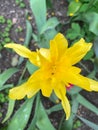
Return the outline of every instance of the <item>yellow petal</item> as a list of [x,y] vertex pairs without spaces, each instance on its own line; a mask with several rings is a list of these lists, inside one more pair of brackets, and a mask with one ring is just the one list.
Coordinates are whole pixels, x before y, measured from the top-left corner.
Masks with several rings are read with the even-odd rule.
[[51,61],[55,61],[54,62],[58,59],[58,51],[56,42],[53,40],[51,40],[50,43],[50,51]]
[[97,81],[87,78],[88,81],[89,79],[90,85],[91,90],[96,91],[98,91],[98,81]]
[[28,87],[26,83],[23,84],[17,87],[11,89],[9,93],[9,96],[10,98],[16,100],[14,99],[19,99],[17,100],[24,98],[25,97],[28,90]]
[[41,90],[43,95],[47,97],[50,97],[51,94],[53,89],[51,85],[51,81],[49,79],[45,81],[42,81],[41,86]]
[[36,94],[40,89],[38,85],[38,83],[33,83],[32,88],[31,86],[32,89],[27,93],[27,97],[30,98]]
[[70,116],[70,105],[68,100],[65,94],[66,94],[66,90],[64,85],[60,84],[58,84],[58,88],[55,88],[54,91],[58,98],[60,98],[63,108],[66,114],[66,120],[68,120]]
[[91,49],[92,45],[91,43],[86,43],[84,39],[82,37],[80,40],[71,47],[67,49],[67,51],[65,53],[65,57],[68,57],[72,65],[76,64],[78,62],[85,56],[87,52]]
[[70,68],[70,72],[72,72],[76,74],[79,74],[81,71],[81,69],[77,67],[73,66],[71,67]]
[[50,61],[50,50],[49,49],[41,48],[39,50],[40,54],[48,60]]
[[[63,55],[66,50],[68,46],[68,44],[67,39],[64,37],[65,36],[60,33],[58,33],[53,40],[55,41],[58,49],[58,53],[59,57],[61,57],[62,53]],[[55,54],[55,53],[54,52],[54,54]]]
[[90,83],[87,79],[87,78],[81,75],[74,72],[72,72],[68,71],[67,73],[66,71],[66,75],[65,79],[63,79],[64,82],[67,83],[65,82],[73,84],[82,88],[88,91],[91,91],[90,84]]
[[19,44],[6,44],[5,47],[14,49],[19,55],[25,57],[25,58],[29,58],[31,56],[32,52],[30,50],[23,46]]
[[10,97],[12,99],[21,99],[25,97],[27,94],[28,99],[29,98],[36,94],[41,88],[41,82],[43,78],[42,74],[40,70],[36,70],[38,71],[34,71],[36,72],[32,74],[26,83],[23,84],[10,90],[9,98]]
[[15,52],[21,56],[25,58],[28,58],[30,61],[32,63],[38,66],[39,66],[39,65],[37,61],[37,53],[35,52],[33,52],[26,48],[26,47],[19,44],[15,44],[11,43],[13,44],[6,44],[5,47],[14,49]]

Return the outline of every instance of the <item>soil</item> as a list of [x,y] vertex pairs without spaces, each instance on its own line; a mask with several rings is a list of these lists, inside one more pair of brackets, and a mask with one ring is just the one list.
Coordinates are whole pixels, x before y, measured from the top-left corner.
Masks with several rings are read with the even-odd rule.
[[[11,38],[13,42],[23,44],[25,38],[26,32],[26,24],[25,17],[26,11],[28,11],[31,18],[31,23],[34,31],[36,31],[35,25],[34,18],[30,9],[29,2],[28,0],[24,0],[24,2],[26,6],[25,8],[20,8],[15,2],[15,0],[0,0],[0,15],[3,15],[5,18],[10,19],[13,21],[13,25],[10,32],[10,38]],[[59,21],[63,24],[68,20],[67,13],[67,7],[68,3],[64,0],[53,0],[52,8],[48,10],[48,17],[55,16],[59,19]],[[4,49],[2,49],[0,53],[0,72],[2,72],[7,69],[11,67],[13,67],[13,58],[16,58],[18,61],[19,56],[16,54],[11,52],[11,51]],[[84,107],[80,105],[79,109],[78,111],[81,116],[84,117],[89,120],[98,124],[98,116],[93,113]],[[85,91],[82,91],[81,94],[91,102],[98,107],[98,93],[93,92],[89,93]],[[57,130],[58,126],[58,125],[61,119],[61,116],[64,114],[63,111],[59,111],[58,114],[54,112],[49,117],[52,123]],[[10,80],[7,82],[12,82],[17,83],[18,80],[21,74],[24,67],[25,62],[20,66],[20,71],[12,76]],[[1,112],[3,116],[0,117],[0,121],[1,122],[4,117],[6,113],[7,107],[7,103],[0,103],[0,112]],[[94,130],[85,125],[86,124],[82,124],[82,126],[74,130]],[[45,98],[43,102],[43,103],[46,108],[51,106],[51,102],[47,99]],[[65,33],[68,27],[68,25],[64,25],[62,30],[61,31]],[[92,69],[92,65],[88,62],[86,64],[90,70]],[[15,30],[20,27],[22,28],[22,31],[20,32],[16,32]],[[2,27],[3,26],[5,26],[0,24],[0,31]],[[2,127],[2,124],[0,122],[0,128]],[[15,66],[17,66],[18,62],[16,62]]]

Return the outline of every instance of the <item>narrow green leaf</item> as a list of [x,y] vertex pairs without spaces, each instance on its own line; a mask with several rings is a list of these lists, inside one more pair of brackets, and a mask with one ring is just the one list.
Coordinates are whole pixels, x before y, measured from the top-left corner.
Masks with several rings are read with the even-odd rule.
[[74,86],[74,87],[70,89],[71,90],[67,92],[71,95],[73,95],[78,94],[82,89],[76,86]]
[[79,103],[78,102],[76,99],[77,97],[77,95],[73,95],[75,96],[72,96],[72,102],[71,100],[72,108],[72,112],[74,115],[75,116],[78,110]]
[[40,100],[40,91],[37,95],[36,102],[35,110],[34,117],[33,117],[28,129],[26,130],[38,130],[36,128],[36,124],[38,113]]
[[55,129],[52,125],[49,119],[48,118],[48,117],[44,108],[40,100],[40,93],[38,93],[37,96],[36,102],[35,113],[31,123],[28,129],[26,130],[38,130],[36,129],[41,130],[55,130]]
[[98,36],[98,13],[94,12],[89,12],[91,13],[87,13],[84,15],[84,19],[87,20],[85,21],[89,23],[89,31],[93,32],[94,34]]
[[45,25],[46,21],[46,0],[30,0],[30,6],[32,11],[35,18],[36,23],[39,34],[41,30],[44,25]]
[[39,44],[38,42],[39,47],[49,48],[49,44],[50,40],[54,38],[54,37],[57,33],[58,32],[54,29],[50,29],[52,30],[47,30],[45,33],[40,36]]
[[77,116],[81,121],[90,127],[94,130],[98,130],[98,125],[97,125],[94,123],[88,120],[83,118],[84,117]]
[[41,102],[40,101],[39,107],[37,120],[37,124],[36,122],[37,127],[41,130],[55,130],[55,129],[52,125],[49,119],[43,106]]
[[30,99],[27,99],[24,103],[17,111],[12,118],[8,126],[8,129],[6,130],[24,130],[24,128],[25,128],[30,116],[31,111],[33,102],[34,101],[34,97]]
[[72,113],[69,119],[70,120],[65,120],[61,126],[58,130],[72,130],[73,124],[73,120],[74,122],[73,117],[73,113]]
[[19,70],[15,68],[11,68],[6,70],[1,74],[0,75],[0,86],[2,86],[12,75],[18,71]]
[[28,46],[28,45],[30,41],[32,34],[32,27],[29,21],[27,19],[26,22],[26,36],[24,44],[27,48]]
[[8,88],[14,87],[13,86],[13,84],[8,84],[0,86],[0,91],[5,89]]
[[88,60],[94,56],[94,50],[92,48],[85,56],[83,59],[86,60]]
[[94,49],[96,57],[98,58],[98,36],[97,36],[94,41]]
[[63,109],[61,105],[62,104],[59,104],[55,105],[52,107],[46,110],[46,111],[48,115],[52,113],[53,112],[55,112]]
[[77,100],[78,102],[93,112],[98,115],[98,108],[91,103],[89,101],[79,94],[78,93]]
[[6,116],[2,122],[3,123],[8,120],[13,112],[15,103],[15,100],[13,100],[9,99],[8,109],[7,112]]
[[54,29],[59,23],[59,22],[56,17],[53,17],[49,19],[48,20],[44,26],[43,27],[40,33],[40,34],[45,33],[45,31],[52,29]]

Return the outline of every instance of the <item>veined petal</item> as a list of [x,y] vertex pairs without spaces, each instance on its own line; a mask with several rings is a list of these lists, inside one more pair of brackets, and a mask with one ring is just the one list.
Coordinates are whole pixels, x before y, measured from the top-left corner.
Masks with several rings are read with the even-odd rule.
[[90,83],[87,79],[87,78],[79,74],[75,74],[74,72],[69,72],[69,70],[66,74],[65,80],[62,80],[66,82],[65,83],[68,82],[66,83],[70,83],[80,87],[88,91],[91,91],[90,84]]
[[28,91],[28,88],[27,83],[25,83],[17,87],[11,89],[9,93],[9,96],[10,98],[16,100],[14,99],[19,99],[17,100],[22,99],[26,96],[26,95]]
[[33,52],[26,48],[26,47],[19,44],[15,44],[11,43],[13,44],[6,44],[5,47],[14,49],[15,52],[21,56],[25,58],[28,58],[30,61],[32,63],[38,66],[39,66],[37,59],[37,57],[38,57],[36,52]]
[[40,47],[40,51],[39,49],[40,54],[48,60],[50,61],[50,50],[49,49],[41,48]]
[[64,54],[68,46],[68,44],[67,39],[64,37],[65,36],[60,33],[58,33],[53,40],[55,41],[58,49],[58,54],[60,58],[62,54]]
[[64,85],[60,84],[59,84],[58,88],[55,88],[54,91],[58,98],[60,98],[62,105],[66,114],[66,120],[68,120],[70,116],[70,105],[68,100],[65,94],[66,94],[66,90]]
[[50,97],[51,94],[53,89],[51,85],[51,80],[47,79],[49,80],[42,81],[41,86],[41,90],[43,95],[47,97]]
[[39,70],[37,71],[33,74],[31,75],[27,82],[21,85],[10,90],[9,97],[12,99],[21,99],[25,97],[27,95],[28,98],[32,97],[34,95],[41,89],[40,85],[42,77],[41,78],[41,73]]
[[67,56],[70,60],[71,64],[73,65],[80,61],[86,54],[90,49],[91,49],[92,45],[91,43],[86,43],[84,39],[82,37],[80,40],[71,47],[67,49],[67,51],[65,53],[65,58]]
[[98,91],[98,81],[97,81],[87,78],[88,81],[89,79],[90,85],[91,90],[96,91]]
[[32,88],[31,91],[30,90],[27,94],[27,97],[30,98],[36,94],[40,89],[38,83],[34,82],[36,83],[33,83],[33,84],[31,88]]
[[42,56],[44,55],[39,52],[41,51],[37,51],[38,57],[38,62],[40,67],[48,66],[46,65],[49,64],[50,60],[49,62],[49,59],[44,56]]
[[11,43],[13,44],[6,44],[5,47],[14,49],[16,52],[18,54],[23,57],[28,58],[32,55],[32,52],[24,46],[23,46],[19,44],[15,44]]
[[79,74],[81,71],[81,69],[77,67],[73,66],[69,68],[71,72],[76,73],[74,74]]

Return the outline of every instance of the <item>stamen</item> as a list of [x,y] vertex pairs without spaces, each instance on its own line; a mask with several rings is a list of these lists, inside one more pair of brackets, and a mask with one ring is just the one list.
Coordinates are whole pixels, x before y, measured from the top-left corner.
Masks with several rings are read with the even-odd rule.
[[68,84],[70,85],[66,86],[66,87],[69,92],[71,88],[73,88],[74,85],[70,83]]

